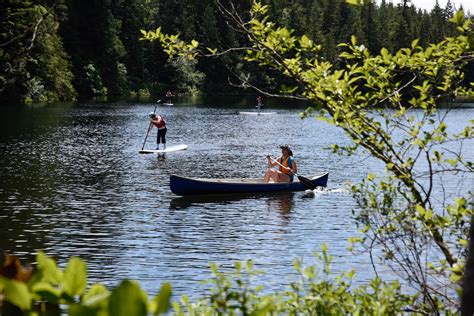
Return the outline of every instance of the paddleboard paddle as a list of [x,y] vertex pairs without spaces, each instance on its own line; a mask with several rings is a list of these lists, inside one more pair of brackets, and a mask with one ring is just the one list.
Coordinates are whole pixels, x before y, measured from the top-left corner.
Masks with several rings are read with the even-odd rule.
[[[149,132],[150,132],[152,123],[150,122],[148,127],[144,142],[143,143],[141,150],[143,151],[146,143]],[[154,107],[153,114],[157,113],[156,112],[157,105],[161,102],[161,99],[159,99],[156,103]]]

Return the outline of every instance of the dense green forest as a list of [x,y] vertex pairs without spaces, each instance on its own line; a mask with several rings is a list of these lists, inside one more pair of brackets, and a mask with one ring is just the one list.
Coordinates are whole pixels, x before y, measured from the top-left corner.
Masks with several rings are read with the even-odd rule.
[[[169,89],[179,94],[225,94],[246,92],[229,85],[228,78],[237,72],[250,74],[256,84],[269,90],[274,90],[284,83],[282,78],[241,61],[237,55],[228,54],[221,58],[205,58],[195,62],[182,58],[169,60],[161,47],[148,41],[141,41],[140,29],[151,30],[161,27],[163,32],[170,34],[179,33],[183,40],[197,39],[204,47],[214,47],[222,50],[231,47],[245,47],[246,37],[226,25],[226,20],[212,0],[179,0],[175,1],[153,0],[40,0],[33,1],[14,0],[0,0],[0,103],[13,103],[29,101],[44,102],[101,96],[138,95],[161,95]],[[306,34],[317,42],[322,44],[324,57],[332,62],[337,61],[338,49],[337,43],[347,42],[352,34],[374,54],[384,47],[391,51],[409,46],[413,39],[419,38],[422,46],[438,41],[455,33],[455,29],[448,21],[456,9],[450,2],[443,8],[437,5],[429,12],[417,9],[407,0],[392,3],[384,0],[380,2],[368,1],[363,6],[352,6],[341,0],[268,0],[263,2],[271,5],[271,18],[284,26],[295,30],[295,34]],[[252,2],[247,0],[233,0],[235,6],[242,15],[246,15]],[[468,65],[468,80],[474,80],[473,63]]]

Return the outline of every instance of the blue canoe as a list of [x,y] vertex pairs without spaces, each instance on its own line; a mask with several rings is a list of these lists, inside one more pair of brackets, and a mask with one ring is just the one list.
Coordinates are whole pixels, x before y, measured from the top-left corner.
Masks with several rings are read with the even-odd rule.
[[[170,185],[171,191],[175,194],[183,196],[188,195],[217,194],[240,193],[259,193],[280,192],[303,191],[307,189],[307,187],[298,181],[295,176],[295,182],[287,183],[264,183],[262,178],[232,179],[220,179],[190,178],[174,175],[170,175]],[[317,186],[325,187],[327,185],[328,173],[323,173],[308,178]]]

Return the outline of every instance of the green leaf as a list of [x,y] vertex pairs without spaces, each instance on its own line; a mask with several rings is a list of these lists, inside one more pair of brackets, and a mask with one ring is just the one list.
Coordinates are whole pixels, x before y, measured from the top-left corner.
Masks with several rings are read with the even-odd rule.
[[457,241],[460,243],[458,244],[462,245],[462,246],[467,248],[469,245],[469,241],[466,239],[461,239]]
[[210,265],[211,270],[214,275],[215,273],[215,275],[219,273],[219,270],[217,264],[211,262]]
[[381,52],[381,55],[384,60],[388,60],[389,56],[389,53],[387,49],[386,48],[382,48],[380,54]]
[[101,297],[105,294],[111,295],[110,294],[110,293],[104,285],[100,284],[94,284],[89,290],[82,298],[82,302],[87,305],[92,305],[96,303],[97,301],[97,297]]
[[422,216],[424,216],[426,212],[426,209],[422,206],[418,204],[417,206],[416,204],[416,211]]
[[357,43],[357,39],[356,36],[352,35],[351,38],[351,43],[354,47]]
[[83,302],[83,306],[86,306],[94,308],[102,306],[107,306],[108,301],[108,297],[109,299],[111,293],[107,291],[102,293],[96,294],[94,296],[90,296],[88,299]]
[[147,316],[147,307],[148,299],[146,295],[137,283],[129,280],[124,280],[112,293],[110,297],[109,304],[109,315],[120,316]]
[[346,0],[346,4],[347,3],[351,5],[359,5],[360,3],[360,1],[358,0]]
[[212,49],[212,48],[207,47],[207,49],[210,53],[214,55],[215,54],[217,53],[218,49],[216,48]]
[[156,296],[154,300],[157,306],[154,315],[164,314],[165,313],[169,310],[170,305],[170,301],[172,294],[172,288],[170,284],[168,283],[164,283],[161,287],[159,294]]
[[86,265],[80,258],[76,257],[72,257],[69,261],[65,271],[64,276],[63,287],[65,292],[72,297],[78,295],[82,295],[82,294],[86,288],[87,284],[87,270]]
[[327,249],[328,249],[327,243],[323,243],[321,247],[323,254],[326,254],[327,253]]
[[1,287],[5,289],[6,300],[12,304],[18,307],[23,311],[30,310],[32,297],[30,293],[26,284],[18,281],[4,278],[0,276],[0,281]]
[[38,295],[42,298],[44,298],[50,302],[55,304],[59,303],[60,298],[62,293],[61,290],[47,282],[37,282],[39,283],[35,283],[32,287],[31,290],[34,294]]
[[94,316],[99,315],[106,316],[107,314],[99,309],[100,308],[95,308],[87,306],[76,304],[74,304],[69,306],[68,313],[69,316]]
[[450,22],[454,23],[458,25],[461,25],[463,23],[464,19],[464,14],[463,10],[460,10],[456,12],[450,20]]
[[246,271],[248,272],[252,270],[253,268],[253,261],[251,260],[247,260],[246,263]]
[[308,36],[304,35],[303,35],[300,40],[300,44],[302,48],[307,49],[311,48],[313,46],[313,42]]
[[81,304],[81,308],[77,308],[74,310],[78,312],[77,316],[82,315],[82,312],[86,313],[85,315],[96,315],[107,316],[108,300],[111,294],[102,284],[94,284],[86,294],[82,297]]
[[63,275],[62,271],[58,268],[56,263],[53,259],[48,257],[44,252],[41,251],[37,253],[36,259],[38,264],[38,268],[42,275],[43,281],[50,282],[54,284],[58,284],[62,281]]
[[242,262],[238,261],[236,261],[235,263],[234,261],[234,266],[236,271],[239,273],[241,272],[242,268]]
[[464,265],[459,263],[455,263],[450,270],[452,272],[449,278],[452,282],[458,282],[461,280],[462,280],[463,275],[463,271]]

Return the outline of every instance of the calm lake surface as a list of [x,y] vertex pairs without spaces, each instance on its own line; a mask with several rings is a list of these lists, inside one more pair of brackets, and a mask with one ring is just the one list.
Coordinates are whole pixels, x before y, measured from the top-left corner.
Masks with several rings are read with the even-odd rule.
[[[370,171],[379,173],[381,165],[364,156],[346,158],[337,156],[324,148],[334,143],[346,143],[347,139],[338,129],[314,119],[301,120],[298,115],[305,107],[300,104],[289,104],[281,100],[270,101],[268,110],[277,113],[269,116],[239,115],[239,111],[254,110],[254,99],[177,99],[174,106],[158,106],[157,111],[168,120],[167,145],[188,144],[188,150],[162,156],[137,154],[144,141],[149,121],[147,115],[156,104],[126,102],[41,105],[0,107],[0,251],[9,251],[31,262],[38,249],[57,257],[61,267],[70,256],[79,256],[88,262],[89,282],[101,282],[112,288],[123,278],[137,279],[150,295],[154,295],[164,281],[172,283],[176,295],[186,293],[195,297],[205,294],[206,287],[198,282],[210,278],[209,262],[217,262],[227,269],[237,260],[253,259],[257,268],[267,272],[258,280],[269,290],[283,290],[296,276],[291,261],[297,257],[304,258],[304,264],[314,263],[312,251],[319,251],[323,243],[327,243],[334,258],[334,272],[356,268],[358,283],[373,277],[368,256],[352,254],[346,250],[348,237],[358,234],[351,212],[357,207],[345,185],[351,181],[357,182]],[[183,198],[170,193],[169,174],[197,177],[261,177],[266,167],[265,155],[271,153],[276,157],[280,152],[278,144],[291,143],[301,175],[308,175],[324,171],[329,171],[328,188],[312,198],[303,198],[303,193],[225,197]],[[452,109],[447,119],[449,123],[464,123],[474,116],[474,108]],[[156,129],[148,138],[146,148],[154,148],[156,135]]]

